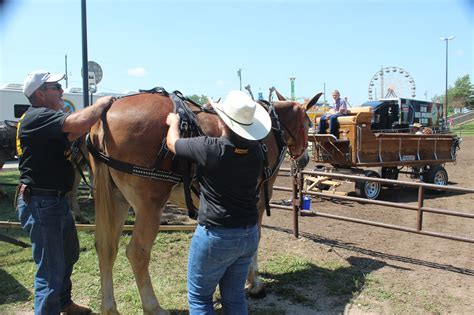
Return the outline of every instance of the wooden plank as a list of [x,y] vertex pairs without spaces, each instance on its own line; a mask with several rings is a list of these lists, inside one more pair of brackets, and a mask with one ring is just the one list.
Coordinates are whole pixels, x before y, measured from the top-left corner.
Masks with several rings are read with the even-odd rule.
[[[191,225],[160,225],[159,231],[193,231],[196,227],[196,223]],[[0,221],[0,228],[21,228],[21,224],[18,222]],[[92,224],[76,224],[77,230],[86,231],[94,231],[96,226]],[[124,225],[123,231],[132,231],[135,225]]]

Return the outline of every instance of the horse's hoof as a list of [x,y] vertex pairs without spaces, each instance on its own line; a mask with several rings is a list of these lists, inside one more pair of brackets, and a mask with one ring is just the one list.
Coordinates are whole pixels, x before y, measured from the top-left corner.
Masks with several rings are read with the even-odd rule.
[[257,292],[253,292],[247,291],[248,296],[253,299],[261,299],[265,298],[267,294],[265,288],[263,288]]

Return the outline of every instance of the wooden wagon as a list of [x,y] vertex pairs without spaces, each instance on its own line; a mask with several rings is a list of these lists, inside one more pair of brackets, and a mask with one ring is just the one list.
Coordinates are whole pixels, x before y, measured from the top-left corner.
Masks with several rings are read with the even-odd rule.
[[[313,161],[324,164],[317,167],[330,171],[345,172],[373,177],[379,177],[397,180],[399,173],[407,173],[413,178],[418,178],[425,182],[441,185],[448,185],[448,174],[443,165],[448,162],[455,162],[457,150],[461,140],[456,135],[439,133],[437,128],[430,128],[431,134],[413,134],[406,128],[390,128],[394,126],[409,126],[396,115],[396,110],[386,111],[394,116],[389,120],[389,128],[381,129],[376,129],[377,125],[376,116],[380,121],[380,111],[373,111],[374,107],[366,106],[350,109],[347,115],[338,117],[339,129],[337,137],[331,134],[318,134],[316,129],[310,136],[309,140],[313,145]],[[382,187],[380,183],[369,180],[355,183],[355,191],[358,196],[375,200],[379,195]],[[323,189],[328,186],[324,180],[316,179],[316,186]],[[315,121],[317,127],[321,116],[316,114]]]

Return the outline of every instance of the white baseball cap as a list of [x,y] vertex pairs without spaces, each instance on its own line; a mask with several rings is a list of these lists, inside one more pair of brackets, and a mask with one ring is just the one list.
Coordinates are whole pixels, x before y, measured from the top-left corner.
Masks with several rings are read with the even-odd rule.
[[49,72],[42,70],[37,70],[27,75],[27,76],[24,82],[23,88],[23,92],[26,97],[30,97],[34,92],[46,82],[57,82],[63,79],[66,76],[63,74],[52,74]]
[[249,140],[258,140],[267,136],[271,129],[271,118],[263,106],[253,101],[246,93],[236,90],[229,93],[223,103],[215,103],[211,101],[211,104],[219,116],[230,129],[237,134],[242,137]]

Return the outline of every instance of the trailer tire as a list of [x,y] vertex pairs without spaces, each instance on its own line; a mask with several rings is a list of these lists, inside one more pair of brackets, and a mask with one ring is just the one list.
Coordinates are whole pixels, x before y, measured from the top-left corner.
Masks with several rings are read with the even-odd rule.
[[[429,168],[429,170],[424,173],[423,172],[422,178],[423,182],[431,184],[439,185],[444,186],[448,185],[448,176],[447,172],[444,167],[440,165],[436,165]],[[435,194],[439,194],[444,192],[444,191],[429,189],[431,190],[426,190],[429,192]]]
[[[380,194],[382,187],[381,183],[368,180],[364,180],[366,181],[359,181],[355,183],[355,192],[358,197],[374,200],[378,198]],[[364,176],[369,177],[380,178],[379,174],[378,173],[374,171],[369,170],[364,172]]]

